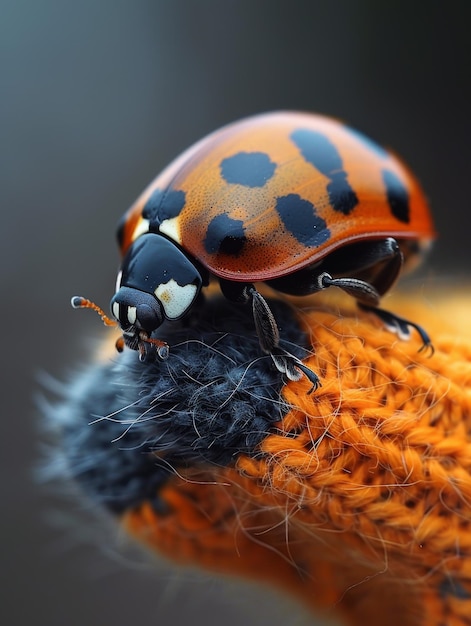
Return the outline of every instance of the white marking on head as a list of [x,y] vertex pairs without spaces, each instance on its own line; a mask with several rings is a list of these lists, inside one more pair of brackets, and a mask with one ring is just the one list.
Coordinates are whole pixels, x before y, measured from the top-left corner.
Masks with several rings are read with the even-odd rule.
[[135,324],[137,315],[137,311],[136,307],[132,306],[128,306],[127,309],[127,317],[130,324],[133,325]]
[[183,315],[188,310],[197,294],[197,286],[192,284],[182,286],[173,279],[164,284],[160,284],[156,289],[154,293],[163,306],[166,317],[170,319],[177,319]]
[[112,310],[114,317],[118,320],[119,320],[120,306],[118,302],[114,302],[112,306]]
[[179,225],[179,216],[172,218],[164,220],[162,222],[159,226],[159,231],[164,234],[177,243],[182,244],[181,239]]

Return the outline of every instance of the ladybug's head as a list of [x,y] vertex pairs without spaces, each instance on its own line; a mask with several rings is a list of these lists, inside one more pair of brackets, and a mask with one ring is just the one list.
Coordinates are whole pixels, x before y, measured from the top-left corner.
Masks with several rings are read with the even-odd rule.
[[177,320],[189,311],[198,295],[202,285],[202,279],[198,270],[176,245],[161,235],[153,233],[146,233],[138,238],[130,247],[123,261],[122,267],[118,276],[116,292],[111,301],[111,310],[123,332],[124,342],[129,348],[142,350],[141,342],[146,340],[165,320]]
[[165,320],[177,320],[186,314],[195,302],[203,283],[201,273],[197,268],[174,243],[159,234],[147,233],[139,237],[130,247],[124,259],[117,281],[116,292],[111,301],[111,309],[114,319],[110,319],[94,302],[80,296],[75,296],[70,300],[73,308],[89,308],[97,312],[107,326],[119,326],[124,333],[117,343],[117,347],[120,352],[124,345],[139,352],[141,360],[165,359],[168,355],[168,347],[166,343],[150,336]]

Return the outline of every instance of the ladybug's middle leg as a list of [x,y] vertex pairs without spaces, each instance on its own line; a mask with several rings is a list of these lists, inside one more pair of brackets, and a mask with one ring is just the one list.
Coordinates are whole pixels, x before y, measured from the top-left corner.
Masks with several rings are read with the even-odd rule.
[[304,374],[312,384],[309,394],[320,386],[319,377],[296,357],[279,345],[279,332],[276,320],[266,300],[256,289],[252,284],[238,283],[220,280],[221,288],[224,295],[229,299],[236,302],[252,304],[253,318],[261,349],[265,353],[270,355],[276,368],[290,380],[297,381]]
[[[355,243],[340,249],[326,257],[322,262],[298,271],[293,275],[284,276],[268,281],[271,287],[292,295],[305,295],[318,292],[334,286],[339,288],[354,298],[361,309],[371,312],[381,319],[388,329],[397,333],[401,338],[408,339],[411,327],[416,330],[422,340],[422,350],[427,348],[433,351],[431,341],[425,330],[417,324],[379,307],[380,299],[390,288],[395,281],[404,263],[403,251],[395,239],[389,237],[384,239]],[[413,254],[413,250],[404,241],[402,244],[406,258]]]

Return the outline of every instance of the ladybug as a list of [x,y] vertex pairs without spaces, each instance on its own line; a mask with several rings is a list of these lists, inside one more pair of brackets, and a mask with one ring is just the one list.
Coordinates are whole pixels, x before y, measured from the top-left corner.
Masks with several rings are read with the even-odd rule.
[[412,327],[421,335],[423,349],[432,345],[426,332],[418,325],[377,307],[381,297],[390,289],[403,267],[412,264],[435,236],[427,200],[417,180],[399,159],[365,136],[338,121],[324,116],[299,112],[274,112],[253,116],[228,125],[197,142],[173,162],[151,183],[121,220],[117,233],[123,260],[111,306],[114,321],[107,318],[99,307],[82,297],[73,297],[72,306],[93,308],[101,314],[106,324],[119,325],[123,334],[117,347],[139,350],[141,360],[164,359],[168,356],[168,344],[150,336],[166,320],[178,320],[190,312],[201,291],[215,276],[219,281],[222,293],[233,302],[252,304],[255,327],[262,351],[270,355],[277,369],[293,381],[306,374],[315,390],[320,379],[297,358],[280,347],[278,326],[266,300],[257,290],[254,283],[263,282],[278,291],[296,296],[311,294],[335,286],[353,296],[361,307],[376,313],[389,328],[407,337]]

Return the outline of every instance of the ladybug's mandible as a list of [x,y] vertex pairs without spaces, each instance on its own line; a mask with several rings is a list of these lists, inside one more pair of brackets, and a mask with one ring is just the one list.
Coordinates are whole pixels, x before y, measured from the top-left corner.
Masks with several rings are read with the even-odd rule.
[[168,344],[150,336],[166,320],[177,320],[188,313],[211,277],[218,277],[223,294],[232,301],[252,304],[255,326],[263,352],[270,354],[278,370],[294,381],[305,374],[316,388],[319,383],[317,375],[279,345],[278,327],[268,304],[253,284],[262,281],[277,290],[292,295],[308,295],[335,285],[354,297],[361,306],[375,312],[389,327],[407,336],[411,326],[419,332],[424,346],[431,346],[429,338],[421,326],[378,308],[380,298],[392,286],[403,266],[411,263],[435,236],[430,214],[423,191],[410,171],[392,154],[355,130],[325,116],[293,112],[274,112],[255,116],[227,125],[190,147],[155,179],[123,217],[117,233],[123,261],[111,307],[115,320],[109,320],[97,306],[82,297],[73,297],[72,306],[95,308],[108,324],[119,324],[123,332],[118,349],[125,345],[139,351],[141,360],[168,357]]

